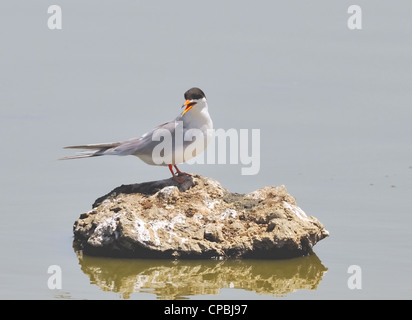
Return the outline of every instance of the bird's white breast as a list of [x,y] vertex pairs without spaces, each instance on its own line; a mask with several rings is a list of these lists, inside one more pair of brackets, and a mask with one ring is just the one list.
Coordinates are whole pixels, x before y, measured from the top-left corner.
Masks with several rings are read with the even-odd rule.
[[186,162],[203,152],[212,138],[213,136],[213,122],[208,112],[207,105],[199,110],[191,110],[184,115],[183,122],[183,137],[184,141],[183,146],[184,146],[183,151],[180,147],[175,149],[175,162],[178,163]]

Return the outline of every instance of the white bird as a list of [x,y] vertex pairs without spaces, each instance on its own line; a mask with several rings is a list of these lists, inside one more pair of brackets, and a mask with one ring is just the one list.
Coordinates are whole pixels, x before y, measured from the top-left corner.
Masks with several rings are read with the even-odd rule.
[[[185,102],[181,108],[185,107],[184,111],[173,120],[160,125],[140,137],[121,142],[95,144],[79,145],[65,147],[65,149],[84,149],[88,150],[75,155],[62,158],[61,160],[84,158],[108,155],[132,155],[136,156],[149,165],[157,165],[168,166],[172,174],[173,179],[179,181],[178,176],[185,175],[189,175],[182,172],[177,168],[177,164],[185,162],[203,152],[213,134],[213,123],[208,111],[208,106],[205,94],[201,89],[193,87],[184,93]],[[172,166],[176,169],[175,173]],[[163,136],[163,140],[159,139]],[[161,148],[163,152],[159,152]]]

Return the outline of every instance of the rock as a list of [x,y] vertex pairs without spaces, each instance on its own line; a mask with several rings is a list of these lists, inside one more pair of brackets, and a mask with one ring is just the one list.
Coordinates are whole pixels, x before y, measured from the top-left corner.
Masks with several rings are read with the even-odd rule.
[[86,254],[92,255],[143,258],[287,258],[308,255],[316,243],[329,235],[320,222],[312,216],[308,217],[296,204],[295,198],[288,194],[284,186],[265,187],[248,194],[238,194],[229,192],[215,180],[196,175],[188,177],[180,184],[171,179],[130,185],[122,185],[104,196],[96,200],[91,211],[81,214],[79,219],[74,223],[74,245]]

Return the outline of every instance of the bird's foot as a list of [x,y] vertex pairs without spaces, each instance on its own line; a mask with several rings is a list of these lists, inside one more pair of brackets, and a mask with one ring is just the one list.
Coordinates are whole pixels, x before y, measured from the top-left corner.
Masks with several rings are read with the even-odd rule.
[[191,176],[193,175],[185,172],[178,172],[177,175],[180,176]]
[[180,176],[192,176],[191,174],[180,171],[176,165],[174,165],[174,166],[176,170],[177,175]]
[[174,175],[172,178],[172,179],[180,184],[184,183],[186,180],[186,178],[185,177],[189,175],[185,175],[181,174],[183,175]]
[[186,181],[186,178],[184,178],[192,175],[184,172],[181,172],[175,164],[174,166],[176,170],[176,173],[174,173],[172,166],[173,165],[168,165],[169,169],[172,174],[172,179],[176,181],[181,184]]

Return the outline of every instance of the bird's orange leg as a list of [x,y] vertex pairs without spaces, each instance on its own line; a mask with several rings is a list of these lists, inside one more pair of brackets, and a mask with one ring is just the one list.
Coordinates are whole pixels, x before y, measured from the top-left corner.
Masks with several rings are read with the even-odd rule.
[[175,174],[173,170],[172,165],[169,164],[168,167],[170,171],[171,172],[173,177],[175,177]]

